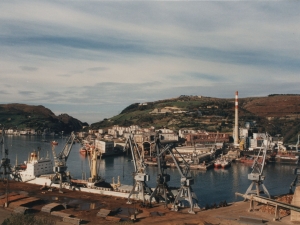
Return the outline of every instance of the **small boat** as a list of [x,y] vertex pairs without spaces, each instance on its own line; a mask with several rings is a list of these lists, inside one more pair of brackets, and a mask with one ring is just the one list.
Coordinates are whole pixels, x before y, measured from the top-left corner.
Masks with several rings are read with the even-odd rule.
[[231,166],[231,162],[229,160],[223,159],[221,163],[221,167],[223,168],[227,168]]
[[278,152],[275,158],[276,162],[285,163],[287,163],[298,164],[299,160],[299,156],[292,153],[286,152],[280,152],[279,154]]
[[87,151],[85,147],[81,147],[83,148],[80,148],[79,152],[81,153],[79,154],[86,155],[87,155]]
[[87,155],[88,154],[92,154],[91,153],[95,148],[95,146],[94,145],[86,144],[83,148],[87,149],[86,150]]
[[221,154],[221,156],[217,159],[215,160],[214,165],[215,168],[227,168],[231,166],[231,161],[224,157],[223,158],[223,154]]
[[58,142],[56,141],[52,141],[51,144],[56,146],[57,144],[58,146]]
[[216,159],[214,162],[214,167],[216,168],[220,168],[221,166],[221,159]]

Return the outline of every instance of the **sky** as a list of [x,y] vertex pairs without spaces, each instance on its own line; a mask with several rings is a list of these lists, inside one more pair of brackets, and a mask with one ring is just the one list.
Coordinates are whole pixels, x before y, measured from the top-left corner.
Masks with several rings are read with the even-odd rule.
[[198,95],[222,98],[235,98],[235,91],[239,91],[239,98],[246,97],[266,96],[270,94],[299,94],[300,80],[300,1],[117,1],[63,0],[59,1],[3,0],[0,3],[0,104],[13,103],[22,103],[32,105],[42,105],[50,109],[57,115],[64,113],[89,124],[117,115],[128,105],[177,97],[181,95]]

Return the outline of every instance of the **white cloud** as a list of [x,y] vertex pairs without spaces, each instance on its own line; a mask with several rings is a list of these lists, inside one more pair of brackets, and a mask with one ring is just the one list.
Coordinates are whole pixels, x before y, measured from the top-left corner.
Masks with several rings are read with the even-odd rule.
[[49,105],[59,112],[59,107],[66,105],[70,106],[69,114],[95,115],[87,122],[94,122],[108,116],[100,116],[104,109],[103,104],[110,105],[113,111],[120,107],[118,112],[111,111],[111,117],[120,111],[123,107],[134,102],[155,100],[187,94],[197,94],[218,97],[234,95],[235,89],[250,96],[264,95],[274,93],[298,93],[299,55],[300,45],[299,16],[300,2],[271,2],[267,1],[249,2],[224,1],[210,2],[204,1],[180,2],[157,2],[143,1],[131,2],[81,1],[1,1],[0,6],[0,57],[1,65],[0,69],[2,88],[0,97],[7,102],[14,102]]

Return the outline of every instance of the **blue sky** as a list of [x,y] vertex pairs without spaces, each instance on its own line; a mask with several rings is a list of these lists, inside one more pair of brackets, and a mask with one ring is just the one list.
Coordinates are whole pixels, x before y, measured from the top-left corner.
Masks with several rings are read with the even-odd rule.
[[296,1],[79,1],[10,1],[2,0],[0,4],[0,74],[1,78],[0,103],[21,103],[46,106],[56,114],[66,113],[82,121],[92,123],[118,114],[131,103],[152,101],[186,95],[199,95],[224,98],[234,98],[235,90],[239,90],[239,97],[264,96],[271,94],[299,94],[300,50],[300,2]]

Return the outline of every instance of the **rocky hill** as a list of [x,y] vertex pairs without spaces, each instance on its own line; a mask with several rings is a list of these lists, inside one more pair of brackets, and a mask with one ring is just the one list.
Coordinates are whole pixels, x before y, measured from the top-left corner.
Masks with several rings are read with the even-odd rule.
[[19,129],[19,130],[28,128],[42,131],[48,129],[52,132],[59,132],[63,131],[68,133],[72,131],[78,131],[82,129],[82,126],[88,125],[66,114],[62,114],[57,116],[50,110],[41,105],[37,106],[22,104],[0,104],[0,124],[6,128]]
[[[234,98],[230,99],[205,97],[201,96],[181,96],[176,98],[144,103],[135,103],[127,107],[118,115],[108,119],[92,124],[92,128],[96,129],[109,127],[113,125],[128,126],[136,124],[142,127],[148,127],[153,126],[157,128],[167,127],[176,130],[183,128],[189,128],[209,131],[214,132],[218,131],[223,132],[232,133],[234,125],[234,117],[235,113],[234,108]],[[239,98],[239,127],[244,127],[246,122],[250,122],[255,125],[251,129],[252,132],[267,132],[273,135],[279,134],[283,137],[285,142],[296,143],[300,129],[300,95],[278,95],[275,94],[264,97]]]

